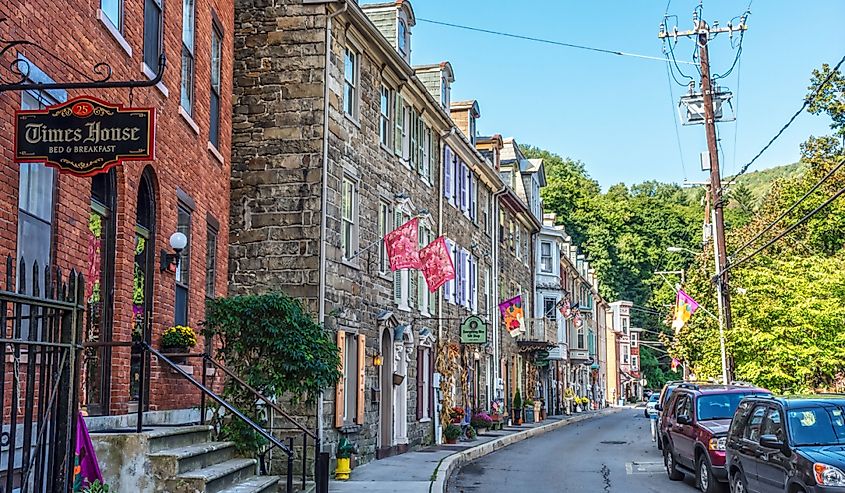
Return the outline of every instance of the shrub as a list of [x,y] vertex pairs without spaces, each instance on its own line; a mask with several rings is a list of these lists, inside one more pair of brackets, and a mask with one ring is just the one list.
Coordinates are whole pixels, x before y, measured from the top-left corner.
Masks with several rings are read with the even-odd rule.
[[176,325],[168,328],[163,332],[160,343],[161,347],[178,348],[186,347],[191,349],[197,345],[197,337],[195,331],[190,327]]
[[522,402],[521,393],[520,395],[520,391],[517,387],[513,400],[513,408],[518,409],[522,408],[523,403]]
[[493,419],[485,412],[480,412],[472,416],[471,422],[471,426],[475,428],[487,428],[491,427],[493,423]]
[[477,437],[477,433],[475,428],[471,426],[470,425],[467,429],[467,438],[470,440],[475,440]]

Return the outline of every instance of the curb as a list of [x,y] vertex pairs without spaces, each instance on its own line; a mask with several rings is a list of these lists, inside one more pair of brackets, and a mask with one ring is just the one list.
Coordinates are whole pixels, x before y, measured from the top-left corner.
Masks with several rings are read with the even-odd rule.
[[612,407],[584,415],[577,416],[505,436],[499,438],[451,455],[443,459],[437,467],[436,476],[432,481],[429,489],[429,493],[446,493],[446,487],[448,479],[453,471],[463,465],[512,444],[576,423],[597,417],[616,413],[628,408],[626,407]]

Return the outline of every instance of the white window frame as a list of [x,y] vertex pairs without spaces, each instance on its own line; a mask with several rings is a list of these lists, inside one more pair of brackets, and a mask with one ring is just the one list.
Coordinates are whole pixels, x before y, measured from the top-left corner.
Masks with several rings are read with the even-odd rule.
[[196,49],[196,0],[183,0],[182,19],[182,38],[181,51],[182,67],[180,87],[180,106],[186,112],[188,116],[193,117],[195,104]]
[[[390,146],[393,133],[393,115],[395,106],[393,102],[394,92],[392,88],[386,84],[382,83],[379,102],[380,103],[379,122],[379,138],[381,146],[386,149],[390,150]],[[383,106],[386,98],[386,108]]]
[[[340,202],[341,208],[340,220],[341,224],[340,237],[340,243],[342,259],[347,262],[352,262],[351,258],[356,254],[358,246],[358,189],[359,183],[357,179],[344,173],[341,184],[341,193]],[[345,211],[346,207],[344,204],[348,198],[350,200],[349,209],[348,216]],[[349,228],[348,239],[346,229]]]
[[350,332],[345,333],[344,348],[343,375],[342,373],[344,394],[343,395],[343,420],[344,424],[349,425],[354,424],[355,418],[357,414],[357,404],[359,383],[358,362],[358,334]]
[[[342,98],[344,114],[355,122],[359,121],[360,61],[360,51],[348,44],[344,49],[343,92]],[[348,70],[347,64],[352,64],[351,71]],[[349,77],[353,78],[350,81]]]
[[[542,241],[540,245],[540,260],[541,272],[546,273],[554,273],[553,254],[553,246],[552,242],[548,241]],[[543,251],[544,247],[548,247],[549,251],[547,256]],[[548,268],[546,268],[545,259],[548,259]]]
[[384,275],[390,272],[390,268],[389,261],[384,240],[385,235],[390,232],[390,228],[392,215],[389,201],[385,199],[380,199],[379,202],[378,220],[379,236],[381,245],[379,251],[379,272]]

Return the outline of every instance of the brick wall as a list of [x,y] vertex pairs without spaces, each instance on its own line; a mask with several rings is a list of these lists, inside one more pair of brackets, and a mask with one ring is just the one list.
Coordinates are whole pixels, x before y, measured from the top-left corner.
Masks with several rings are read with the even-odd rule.
[[[212,215],[219,223],[216,293],[226,293],[226,240],[228,236],[230,125],[233,9],[231,0],[196,0],[195,97],[193,118],[198,132],[179,114],[182,16],[180,4],[170,5],[164,11],[164,48],[168,62],[162,86],[169,94],[157,88],[68,91],[69,98],[85,93],[115,103],[138,107],[155,107],[157,114],[156,156],[154,161],[127,163],[115,169],[116,194],[114,268],[113,341],[130,341],[132,328],[132,299],[136,205],[141,172],[147,166],[153,171],[156,204],[154,249],[156,262],[153,266],[153,345],[157,347],[160,332],[174,323],[174,274],[158,272],[158,251],[169,248],[167,239],[176,229],[177,187],[184,191],[197,205],[192,215],[189,306],[189,324],[198,328],[204,313],[206,257],[206,215]],[[63,2],[11,0],[0,4],[0,32],[2,39],[22,39],[38,43],[56,56],[28,45],[19,51],[55,81],[79,81],[82,77],[70,67],[88,74],[95,63],[106,62],[112,66],[114,80],[143,79],[143,2],[125,1],[123,38],[132,51],[130,56],[97,16],[97,2],[73,0]],[[87,270],[88,222],[91,205],[91,180],[57,174],[55,190],[55,213],[53,232],[53,265],[65,271],[71,268]],[[15,254],[18,246],[17,230],[19,166],[12,161],[13,114],[21,106],[21,93],[5,92],[0,97],[0,254]],[[218,16],[223,29],[220,152],[223,162],[208,148],[212,11]],[[178,408],[196,404],[198,395],[189,384],[153,363],[151,409]],[[110,413],[126,413],[129,399],[129,348],[114,348],[111,363],[111,390]],[[10,53],[0,70],[5,70],[14,53]]]

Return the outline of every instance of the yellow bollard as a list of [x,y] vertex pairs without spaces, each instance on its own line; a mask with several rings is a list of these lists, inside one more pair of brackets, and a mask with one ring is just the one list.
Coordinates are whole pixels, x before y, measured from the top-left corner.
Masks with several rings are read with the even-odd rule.
[[337,464],[335,474],[335,478],[338,480],[348,480],[350,476],[351,471],[350,466],[350,458],[337,458]]

